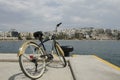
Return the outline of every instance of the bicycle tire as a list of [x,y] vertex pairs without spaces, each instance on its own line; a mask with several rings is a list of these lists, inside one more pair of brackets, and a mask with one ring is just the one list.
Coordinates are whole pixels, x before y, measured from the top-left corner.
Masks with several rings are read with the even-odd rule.
[[25,42],[20,48],[19,53],[19,64],[22,71],[26,76],[32,79],[36,79],[40,78],[43,74],[45,70],[45,65],[46,67],[45,63],[45,59],[44,58],[40,58],[40,56],[44,54],[42,50],[40,48],[35,42],[31,41],[29,41]]
[[64,52],[60,46],[58,42],[56,42],[55,45],[55,49],[57,56],[58,58],[59,56],[59,61],[62,66],[62,67],[66,67],[67,63],[67,62],[64,56]]

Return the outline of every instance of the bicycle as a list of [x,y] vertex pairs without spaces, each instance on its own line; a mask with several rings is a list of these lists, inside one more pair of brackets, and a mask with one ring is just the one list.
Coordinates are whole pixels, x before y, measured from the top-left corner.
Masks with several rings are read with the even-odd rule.
[[[24,43],[23,44],[20,48],[18,53],[19,59],[19,64],[22,71],[26,76],[32,79],[37,79],[41,77],[44,73],[47,65],[48,66],[49,66],[61,68],[66,67],[67,63],[65,58],[64,56],[64,52],[57,41],[56,40],[56,36],[57,28],[63,23],[60,23],[56,25],[55,35],[54,33],[51,37],[50,39],[50,37],[48,38],[43,39],[43,33],[40,31],[35,32],[34,35],[35,39],[37,39],[41,42],[38,44],[38,43],[31,40],[32,41],[27,41]],[[47,53],[46,48],[44,44],[46,42],[50,40],[52,40],[52,46],[51,53]]]

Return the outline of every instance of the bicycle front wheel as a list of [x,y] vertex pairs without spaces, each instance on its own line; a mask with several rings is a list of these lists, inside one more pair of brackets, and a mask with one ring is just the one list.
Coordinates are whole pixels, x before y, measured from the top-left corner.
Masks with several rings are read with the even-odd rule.
[[56,60],[58,65],[61,67],[66,67],[67,63],[65,57],[64,56],[64,52],[60,46],[59,43],[56,42],[55,46],[56,56],[53,58],[58,58]]
[[24,74],[28,77],[32,79],[36,79],[41,77],[43,74],[45,70],[45,60],[46,59],[39,57],[44,54],[42,50],[40,48],[35,42],[31,41],[28,41],[24,43],[21,47],[19,51],[19,55],[20,53],[19,57],[19,61],[20,67]]

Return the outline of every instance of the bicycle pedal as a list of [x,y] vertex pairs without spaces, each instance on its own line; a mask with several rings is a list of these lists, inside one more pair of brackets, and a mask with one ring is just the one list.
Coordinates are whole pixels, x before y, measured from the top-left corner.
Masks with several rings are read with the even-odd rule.
[[39,57],[44,58],[48,55],[42,55]]

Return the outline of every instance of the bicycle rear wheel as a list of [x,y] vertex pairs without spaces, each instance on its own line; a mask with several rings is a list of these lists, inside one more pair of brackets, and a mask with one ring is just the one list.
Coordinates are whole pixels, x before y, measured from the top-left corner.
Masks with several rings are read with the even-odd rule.
[[65,57],[64,56],[64,52],[58,43],[56,41],[55,46],[55,53],[53,53],[53,57],[54,57],[53,61],[50,65],[53,67],[57,68],[61,68],[66,67],[67,63]]
[[20,67],[23,73],[28,77],[34,79],[40,78],[43,74],[45,70],[45,59],[40,57],[42,54],[43,56],[43,52],[35,42],[29,41],[27,42],[25,42],[21,47],[19,51],[20,56],[19,57],[19,61]]

